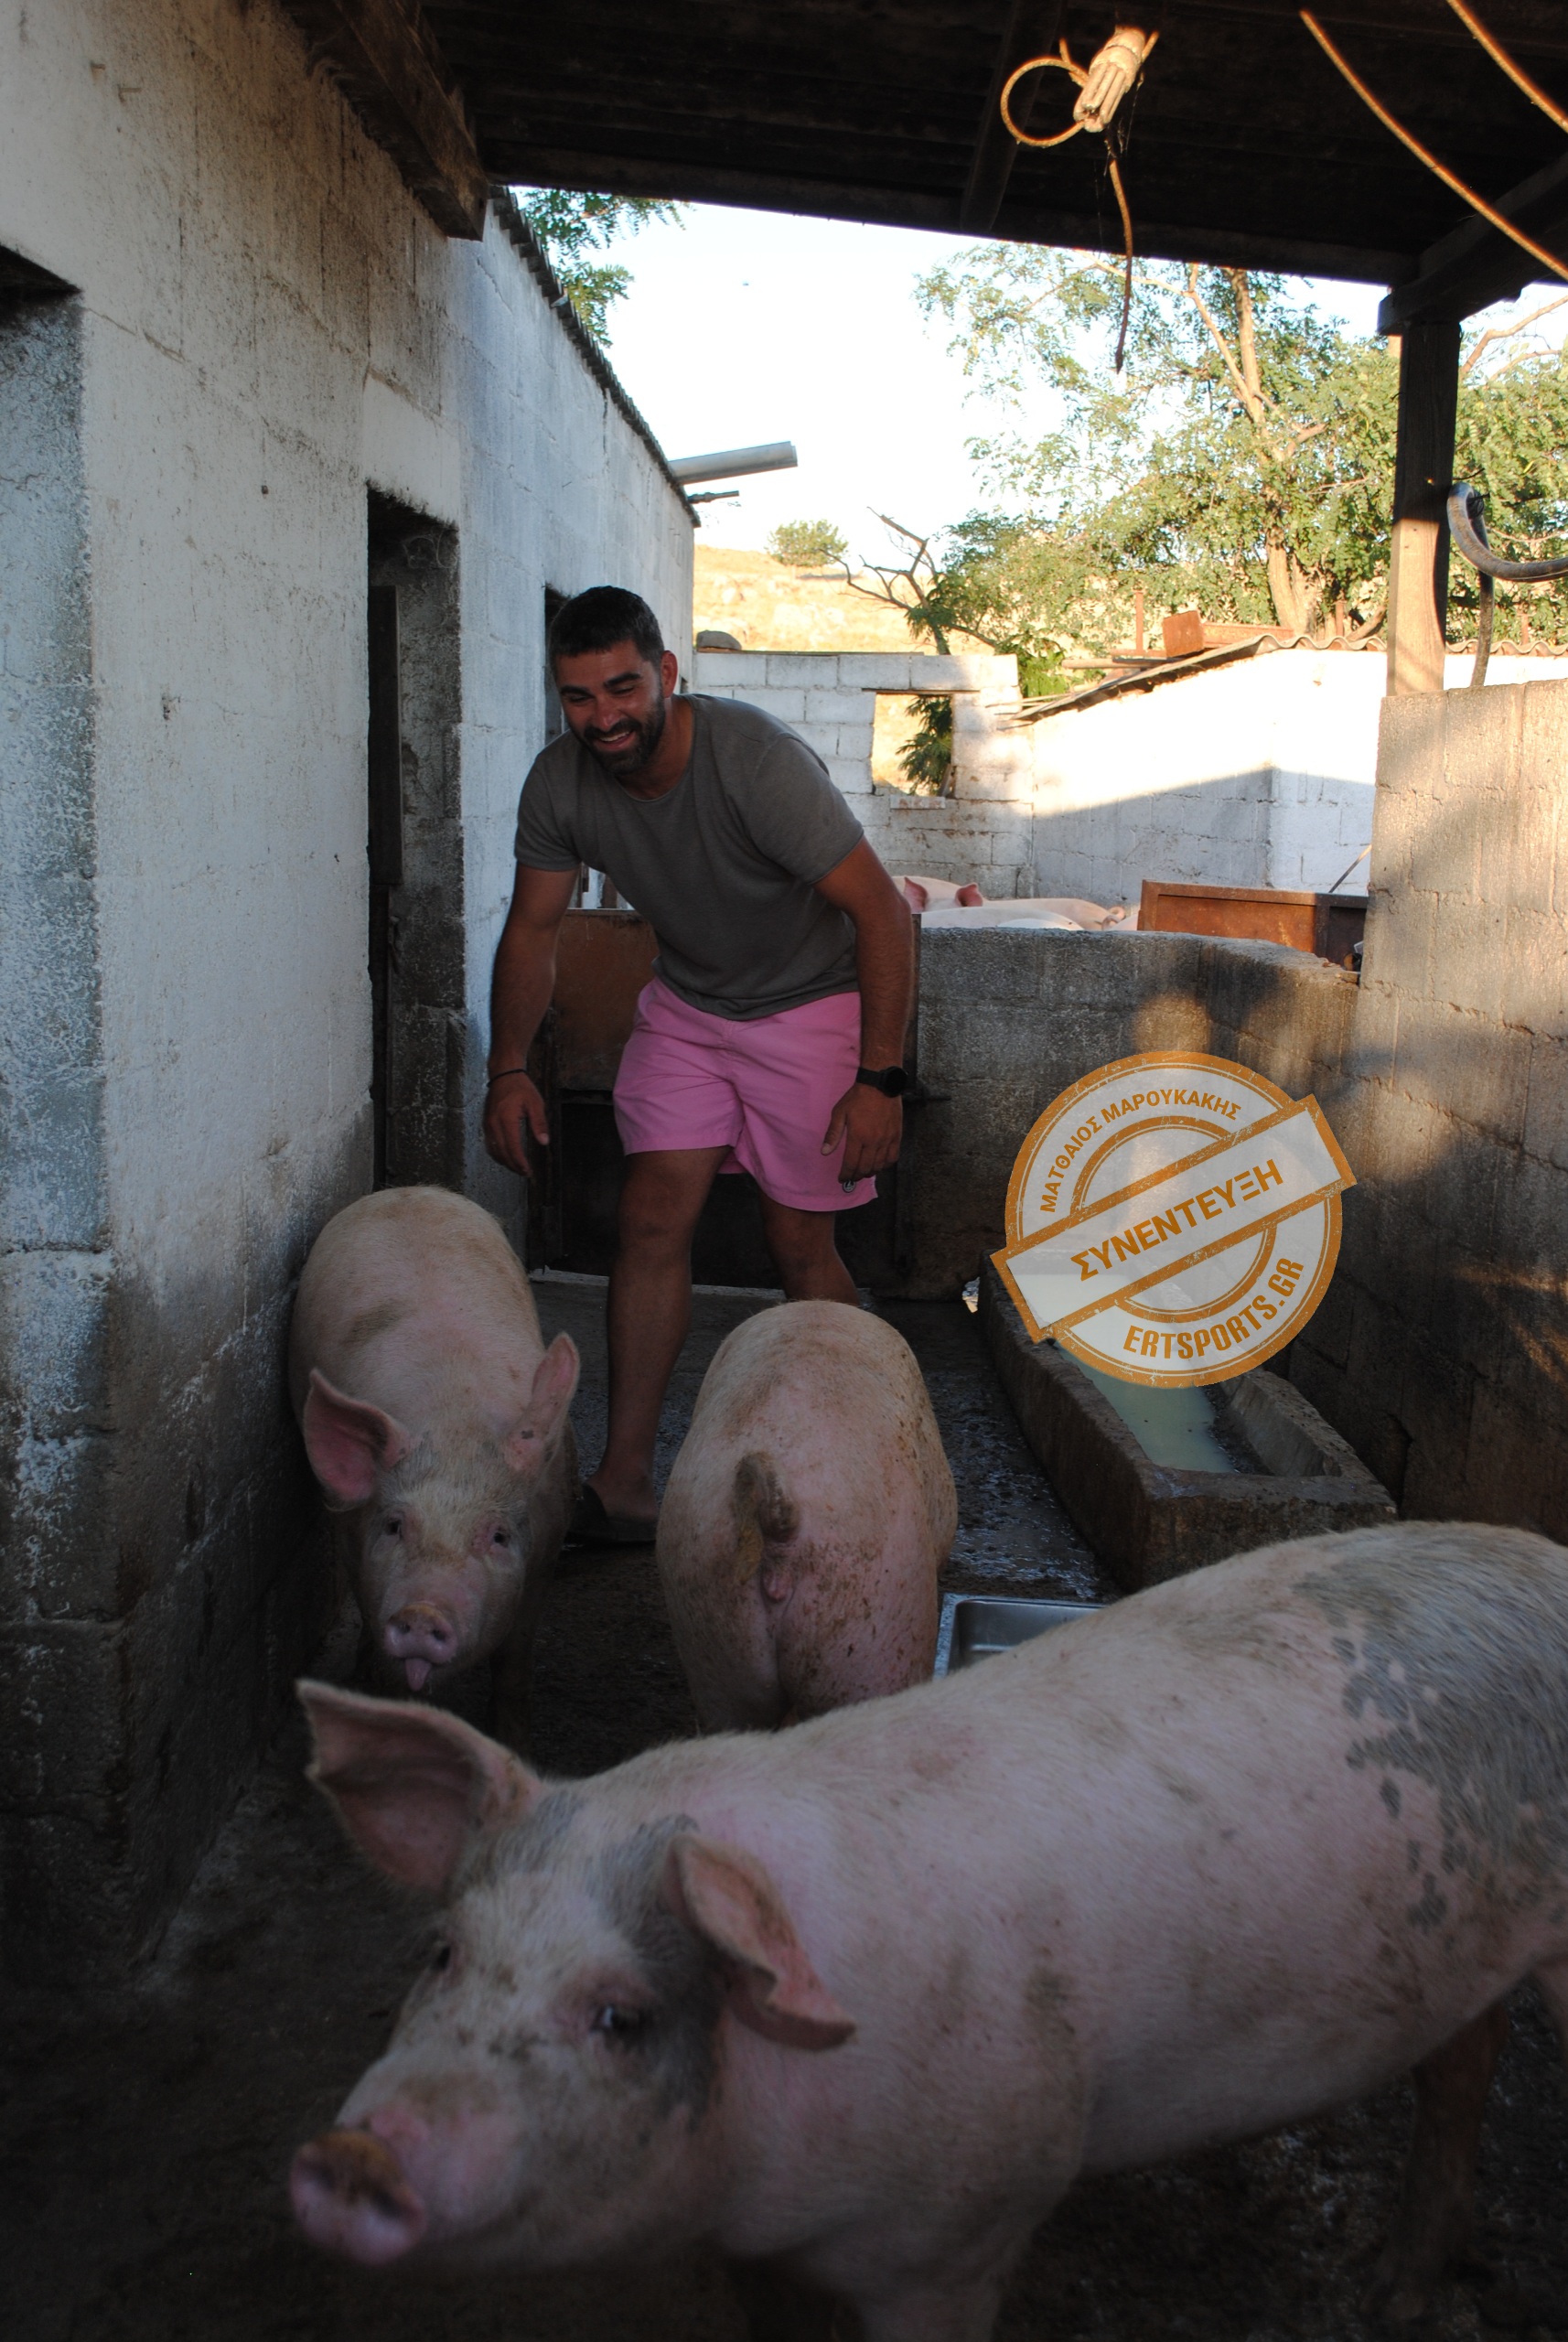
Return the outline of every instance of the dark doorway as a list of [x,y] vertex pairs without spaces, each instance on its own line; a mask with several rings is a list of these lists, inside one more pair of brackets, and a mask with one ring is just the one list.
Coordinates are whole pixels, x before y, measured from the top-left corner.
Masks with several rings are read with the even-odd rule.
[[466,1039],[464,940],[464,876],[458,758],[461,693],[456,532],[373,490],[369,495],[367,811],[374,1184],[463,1185]]

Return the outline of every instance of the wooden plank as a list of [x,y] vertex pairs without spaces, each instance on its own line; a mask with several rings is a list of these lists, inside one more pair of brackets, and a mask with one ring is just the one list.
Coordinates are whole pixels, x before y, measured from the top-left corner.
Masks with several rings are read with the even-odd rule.
[[1400,695],[1444,689],[1449,540],[1444,507],[1453,475],[1461,332],[1457,317],[1412,320],[1401,339],[1396,463],[1388,611],[1388,694]]
[[434,221],[453,238],[478,240],[484,231],[490,181],[469,131],[459,100],[447,87],[434,45],[399,0],[285,0],[291,13],[311,38],[316,59],[327,60],[370,134],[392,157],[404,181]]
[[[1065,14],[1065,0],[1015,0],[997,55],[981,121],[966,187],[960,204],[959,225],[964,234],[986,234],[993,229],[1019,150],[1002,120],[999,102],[1008,77],[1026,58],[1056,51]],[[1035,102],[1044,85],[1059,83],[1069,99],[1077,93],[1065,76],[1044,73],[1036,78],[1033,90],[1021,85],[1014,118],[1028,129]]]
[[[488,145],[499,174],[511,182],[693,201],[950,231],[959,228],[957,196],[923,188],[894,187],[719,167],[703,164],[511,142],[498,134]],[[1137,248],[1149,256],[1318,274],[1382,285],[1411,271],[1412,254],[1380,244],[1361,247],[1319,238],[1268,234],[1138,216]],[[1005,201],[992,232],[1006,240],[1084,249],[1120,250],[1120,230],[1114,217],[1019,200]]]
[[[1379,308],[1379,331],[1396,334],[1411,320],[1425,316],[1464,317],[1499,299],[1511,299],[1530,282],[1552,282],[1533,259],[1480,217],[1473,214],[1422,253],[1415,277],[1391,290]],[[1568,253],[1568,156],[1563,156],[1493,201],[1494,208],[1550,249]]]

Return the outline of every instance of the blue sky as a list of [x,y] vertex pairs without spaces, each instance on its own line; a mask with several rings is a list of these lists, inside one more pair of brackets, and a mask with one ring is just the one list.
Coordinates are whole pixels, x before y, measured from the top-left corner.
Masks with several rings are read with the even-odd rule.
[[[885,538],[867,508],[875,506],[923,532],[954,521],[981,500],[963,442],[984,426],[984,411],[969,399],[960,364],[945,353],[943,328],[924,325],[912,295],[916,277],[965,246],[961,240],[913,231],[706,206],[690,209],[683,227],[654,226],[613,251],[633,272],[631,293],[610,312],[610,360],[670,455],[680,456],[789,437],[799,446],[800,469],[743,481],[739,504],[703,507],[704,542],[757,548],[779,520],[827,515],[843,530],[856,553],[881,558]],[[1379,295],[1373,287],[1323,284],[1314,288],[1321,306],[1369,331]]]

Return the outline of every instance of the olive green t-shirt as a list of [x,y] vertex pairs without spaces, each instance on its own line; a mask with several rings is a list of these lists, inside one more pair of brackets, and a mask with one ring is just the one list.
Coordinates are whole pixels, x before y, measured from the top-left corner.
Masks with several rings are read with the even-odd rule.
[[673,789],[655,800],[638,800],[608,776],[570,730],[551,743],[533,762],[521,792],[516,834],[516,860],[532,868],[560,872],[582,864],[604,872],[653,928],[660,946],[655,972],[671,990],[694,1008],[736,1021],[749,1021],[856,987],[855,935],[852,921],[814,891],[814,883],[843,860],[865,833],[818,757],[781,722],[751,705],[693,695],[693,747],[687,768]]

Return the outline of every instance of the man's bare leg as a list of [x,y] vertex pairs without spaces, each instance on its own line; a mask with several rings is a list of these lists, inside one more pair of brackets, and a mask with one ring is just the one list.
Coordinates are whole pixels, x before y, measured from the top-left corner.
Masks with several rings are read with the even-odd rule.
[[608,1289],[608,1414],[606,1448],[589,1482],[610,1514],[652,1523],[658,1511],[652,1473],[655,1443],[665,1391],[691,1321],[691,1241],[714,1178],[729,1149],[721,1147],[639,1153],[628,1157],[618,1212],[618,1249]]
[[818,1299],[859,1305],[855,1286],[835,1248],[835,1213],[809,1211],[788,1207],[764,1195],[761,1199],[765,1235],[789,1301]]

